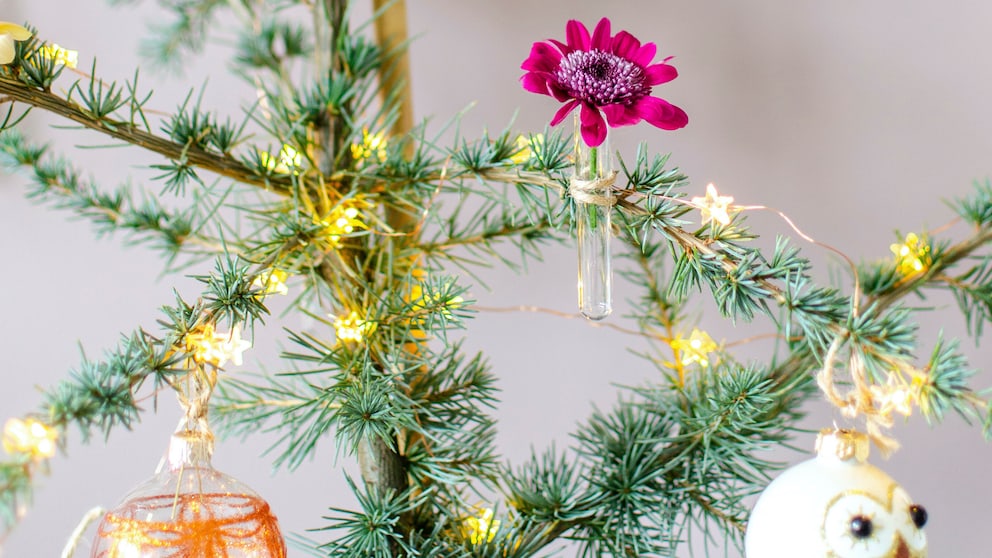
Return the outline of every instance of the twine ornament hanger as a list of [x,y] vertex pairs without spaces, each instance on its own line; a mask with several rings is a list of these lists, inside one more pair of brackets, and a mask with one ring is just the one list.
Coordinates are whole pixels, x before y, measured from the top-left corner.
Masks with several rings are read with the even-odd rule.
[[[615,205],[617,201],[616,197],[612,195],[612,190],[615,183],[618,172],[614,170],[604,176],[588,180],[579,179],[573,176],[570,181],[569,188],[569,192],[576,202],[599,206],[608,207]],[[605,195],[601,193],[605,191]]]

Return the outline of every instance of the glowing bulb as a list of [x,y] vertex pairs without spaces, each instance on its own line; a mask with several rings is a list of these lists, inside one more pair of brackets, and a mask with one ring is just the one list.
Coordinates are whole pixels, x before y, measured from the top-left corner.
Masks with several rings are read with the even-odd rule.
[[704,367],[710,364],[709,354],[717,350],[718,346],[716,342],[705,332],[694,327],[688,339],[686,339],[680,336],[670,342],[670,347],[681,355],[681,364],[686,364],[697,363]]
[[11,417],[5,424],[2,444],[5,451],[9,454],[21,453],[30,455],[36,459],[46,459],[54,456],[56,449],[56,442],[58,435],[56,430],[34,419],[23,420]]
[[731,219],[729,214],[730,204],[734,201],[733,197],[719,195],[714,184],[711,183],[706,186],[706,195],[703,197],[693,197],[690,202],[700,210],[702,219],[701,224],[705,225],[711,221],[715,221],[722,225],[729,225]]
[[354,310],[346,317],[339,317],[335,319],[334,326],[337,340],[340,342],[362,342],[370,334],[375,330],[375,323],[361,319]]
[[114,551],[114,556],[117,558],[142,558],[142,553],[140,548],[135,544],[126,540],[121,540],[115,544]]
[[255,278],[252,284],[252,287],[261,291],[261,295],[279,294],[284,295],[288,294],[288,288],[285,282],[288,276],[288,272],[278,269],[273,268],[259,273]]
[[185,339],[186,349],[197,363],[204,364],[209,364],[218,368],[223,367],[229,360],[236,366],[243,365],[243,353],[253,345],[246,339],[241,339],[241,330],[238,324],[228,333],[216,332],[211,324],[207,324],[200,332],[187,334]]
[[353,233],[357,229],[365,229],[366,225],[361,218],[358,206],[365,206],[367,203],[355,197],[344,201],[332,210],[329,215],[321,219],[316,219],[316,222],[324,227],[324,233],[332,246],[337,246],[342,236]]
[[469,517],[464,520],[464,526],[467,536],[472,543],[477,545],[486,542],[492,541],[501,524],[500,520],[494,518],[493,510],[489,509],[484,509],[479,516]]
[[903,243],[896,243],[891,245],[890,249],[896,257],[897,268],[903,275],[910,276],[924,271],[931,264],[930,252],[930,248],[925,238],[921,238],[914,233],[907,234]]
[[274,157],[266,152],[259,153],[261,161],[265,167],[278,173],[285,174],[299,174],[299,170],[302,165],[302,154],[293,147],[285,143],[280,150],[278,156]]
[[362,142],[351,145],[352,158],[359,162],[372,159],[382,162],[386,161],[386,140],[383,133],[370,134],[368,128],[363,128],[363,135]]
[[903,382],[896,372],[890,372],[885,385],[875,385],[870,388],[872,398],[880,414],[888,417],[893,411],[905,416],[910,416],[914,405],[918,403],[920,390],[923,382],[921,377],[915,375],[909,385]]
[[532,156],[534,149],[540,146],[544,143],[544,138],[543,134],[536,134],[530,137],[523,135],[517,137],[514,144],[515,152],[510,158],[513,163],[519,165],[523,164],[529,161]]
[[241,338],[241,332],[240,325],[235,325],[228,334],[220,334],[221,339],[219,340],[218,353],[220,356],[217,366],[222,367],[229,359],[236,366],[241,366],[243,363],[243,354],[246,350],[250,349],[252,345],[251,341]]
[[78,51],[65,49],[56,44],[42,46],[39,52],[43,57],[53,59],[56,64],[61,64],[70,68],[76,68],[78,60]]

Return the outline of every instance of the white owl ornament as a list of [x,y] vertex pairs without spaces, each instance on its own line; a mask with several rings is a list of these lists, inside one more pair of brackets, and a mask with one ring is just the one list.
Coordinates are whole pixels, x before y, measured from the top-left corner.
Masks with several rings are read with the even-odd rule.
[[785,471],[770,484],[761,495],[751,514],[745,537],[746,558],[926,558],[927,543],[923,528],[928,518],[924,508],[914,503],[905,490],[883,471],[868,463],[869,441],[866,435],[851,430],[828,429],[821,432],[817,440],[817,456]]

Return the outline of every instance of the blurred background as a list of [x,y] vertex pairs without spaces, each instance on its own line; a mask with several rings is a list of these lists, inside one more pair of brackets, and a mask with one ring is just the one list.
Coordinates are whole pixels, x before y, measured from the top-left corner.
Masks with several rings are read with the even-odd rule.
[[[526,93],[519,87],[520,65],[535,40],[564,37],[565,20],[576,17],[592,27],[601,16],[611,16],[614,27],[659,44],[659,57],[673,56],[681,77],[654,92],[687,110],[691,124],[679,132],[663,132],[644,125],[614,132],[614,147],[632,158],[636,143],[646,141],[653,152],[672,151],[672,161],[691,177],[691,195],[700,195],[709,181],[740,204],[773,206],[785,212],[808,234],[860,261],[891,257],[889,245],[908,232],[937,228],[954,217],[941,200],[964,196],[992,171],[992,78],[988,32],[992,3],[976,0],[947,3],[913,0],[836,1],[714,0],[705,2],[568,0],[473,2],[461,0],[422,0],[408,3],[416,118],[431,118],[435,127],[472,105],[461,122],[466,136],[475,138],[487,127],[497,133],[513,119],[519,131],[541,131],[558,106],[550,99]],[[0,355],[0,420],[35,410],[41,401],[39,390],[56,384],[86,356],[96,358],[138,325],[154,330],[159,307],[173,301],[173,289],[192,299],[200,287],[185,276],[165,275],[157,254],[143,247],[125,247],[122,237],[95,238],[89,224],[25,199],[24,177],[0,175]],[[569,434],[595,407],[607,408],[617,399],[617,385],[651,382],[660,372],[626,350],[644,343],[611,329],[541,313],[483,312],[469,325],[468,348],[487,352],[501,383],[499,447],[507,461],[519,464],[533,448],[571,445]],[[93,506],[113,506],[134,486],[152,474],[180,414],[169,395],[130,432],[122,431],[84,445],[73,430],[66,456],[53,459],[50,476],[40,479],[35,505],[3,546],[3,558],[56,557],[80,518]],[[873,458],[930,511],[930,556],[963,558],[987,555],[990,449],[978,428],[953,417],[933,430],[917,416],[894,432],[904,447],[887,461]],[[137,45],[163,13],[151,2],[111,7],[102,0],[1,0],[0,19],[34,24],[43,38],[79,52],[79,69],[87,70],[95,56],[101,76],[124,81],[141,61]],[[353,505],[341,470],[358,475],[351,457],[338,454],[330,438],[314,459],[294,471],[273,470],[264,452],[275,438],[262,436],[219,443],[213,464],[255,488],[271,504],[286,533],[320,528],[331,507]],[[472,296],[489,308],[531,305],[574,312],[574,251],[556,246],[518,275],[499,267],[480,273],[487,286],[473,285]],[[220,29],[206,56],[191,61],[180,79],[143,63],[141,80],[156,93],[150,105],[171,112],[191,88],[206,84],[202,107],[237,117],[252,100],[252,90],[227,74],[224,55],[232,37]],[[108,188],[128,179],[147,185],[152,174],[142,166],[158,161],[133,148],[75,149],[109,143],[93,133],[51,128],[60,122],[35,113],[24,132],[49,140]],[[298,318],[288,317],[258,331],[244,371],[282,371],[276,358],[286,337],[280,327],[303,328]],[[920,329],[922,359],[938,336],[964,337],[964,322],[949,296],[916,302],[936,307]],[[767,322],[729,324],[703,305],[700,323],[715,339],[729,342],[773,331]],[[962,344],[978,372],[976,388],[989,386],[990,353],[967,339]],[[839,264],[820,248],[803,245],[824,282],[843,275]],[[766,239],[791,232],[778,217],[761,212],[748,219]],[[823,402],[813,402],[805,426],[815,430],[843,420]],[[626,287],[620,284],[614,297],[621,303],[610,323],[624,325]],[[744,346],[739,357],[767,360],[767,347]],[[782,459],[801,461],[806,454],[781,452]],[[812,448],[811,434],[795,441],[800,448]]]

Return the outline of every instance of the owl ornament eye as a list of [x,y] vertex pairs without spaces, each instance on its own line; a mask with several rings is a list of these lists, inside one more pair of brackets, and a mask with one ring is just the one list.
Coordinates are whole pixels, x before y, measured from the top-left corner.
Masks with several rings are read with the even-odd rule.
[[925,558],[927,554],[926,539],[922,528],[928,519],[926,510],[912,501],[907,493],[885,473],[867,462],[868,440],[863,434],[842,430],[824,430],[817,441],[817,457],[786,470],[765,489],[752,512],[745,538],[746,558]]

